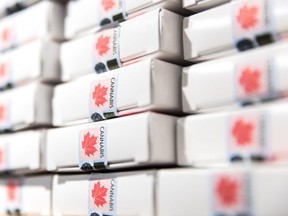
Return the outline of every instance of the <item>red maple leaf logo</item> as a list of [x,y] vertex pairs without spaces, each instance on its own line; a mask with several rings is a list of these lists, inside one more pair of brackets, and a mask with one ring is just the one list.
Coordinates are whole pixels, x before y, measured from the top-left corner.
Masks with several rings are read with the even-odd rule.
[[223,206],[231,206],[237,203],[238,201],[239,184],[235,180],[222,176],[218,182],[217,182],[215,190],[220,202]]
[[239,82],[242,87],[243,87],[244,91],[248,94],[252,94],[260,90],[261,84],[260,80],[261,78],[261,74],[260,70],[257,69],[253,70],[248,67],[243,70],[239,79]]
[[91,137],[90,132],[89,132],[84,135],[84,140],[82,142],[82,148],[85,152],[85,156],[86,155],[89,157],[94,154],[97,150],[95,146],[97,143],[97,137],[93,135]]
[[103,186],[101,188],[100,181],[98,181],[94,186],[92,190],[92,196],[94,200],[94,204],[98,206],[96,207],[102,206],[103,208],[103,205],[107,203],[106,198],[105,200],[105,196],[107,196],[107,193],[108,189]]
[[106,101],[107,103],[107,99],[105,97],[107,94],[108,88],[104,86],[102,86],[102,88],[100,83],[96,86],[95,87],[93,93],[93,97],[95,105],[98,107],[101,105],[103,106]]
[[8,41],[11,35],[10,32],[9,28],[4,28],[1,34],[1,41],[4,43]]
[[244,146],[250,144],[252,140],[252,133],[254,129],[254,127],[252,123],[247,122],[247,123],[242,120],[242,119],[238,119],[240,120],[237,120],[233,127],[232,132],[233,135],[237,142],[240,146]]
[[102,34],[98,39],[96,45],[96,50],[97,50],[99,55],[101,56],[105,54],[106,54],[109,49],[108,43],[109,45],[110,39],[112,37],[106,36],[104,37]]
[[240,25],[243,29],[248,30],[249,28],[253,28],[258,22],[257,17],[258,11],[259,13],[259,8],[256,6],[250,6],[244,5],[240,10],[238,15],[237,16],[237,20]]
[[7,196],[9,201],[12,202],[16,199],[16,191],[17,185],[15,183],[11,182],[9,182],[7,186]]
[[105,11],[107,11],[113,8],[115,4],[114,0],[102,0],[102,5]]
[[6,64],[2,63],[0,65],[0,78],[5,76],[7,71],[7,68]]

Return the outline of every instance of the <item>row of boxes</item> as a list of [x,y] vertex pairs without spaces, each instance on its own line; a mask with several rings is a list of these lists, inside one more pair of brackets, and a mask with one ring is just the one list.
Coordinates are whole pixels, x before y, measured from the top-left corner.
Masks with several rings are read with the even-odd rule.
[[259,216],[276,215],[286,215],[288,210],[285,200],[288,193],[287,188],[288,172],[287,168],[263,166],[253,167],[233,167],[225,169],[208,169],[198,170],[190,168],[142,171],[91,175],[59,175],[33,176],[22,179],[0,179],[0,202],[5,205],[0,205],[0,214],[19,212],[24,215],[51,215],[55,216],[68,215],[139,215],[143,216],[150,215],[168,216],[177,215],[219,215],[235,213],[242,215],[255,215]]

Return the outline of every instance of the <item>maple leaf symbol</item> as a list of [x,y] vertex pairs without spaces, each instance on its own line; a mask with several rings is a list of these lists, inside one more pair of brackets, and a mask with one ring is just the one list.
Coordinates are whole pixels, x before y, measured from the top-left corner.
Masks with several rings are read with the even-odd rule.
[[104,197],[108,195],[107,194],[108,189],[103,186],[101,187],[99,180],[95,185],[94,183],[94,188],[92,190],[92,196],[94,200],[94,204],[98,206],[102,206],[107,203],[107,202]]
[[252,138],[252,133],[254,129],[254,127],[252,123],[245,123],[243,120],[239,119],[241,120],[237,120],[233,127],[232,132],[233,135],[237,141],[237,142],[240,146],[244,146],[247,145],[251,142]]
[[258,7],[256,6],[252,6],[250,7],[246,5],[244,5],[240,10],[238,16],[237,15],[237,20],[243,29],[248,30],[249,28],[253,28],[257,23],[258,22],[257,18],[257,14],[259,11]]
[[96,140],[97,142],[97,137],[93,135],[91,137],[90,132],[89,132],[84,135],[84,140],[82,142],[82,148],[85,152],[85,156],[86,155],[89,157],[94,154],[97,150],[95,146],[97,144]]
[[16,198],[16,189],[17,185],[15,183],[9,182],[7,186],[8,191],[7,189],[8,200],[10,201],[10,202],[15,200]]
[[229,206],[233,205],[238,202],[237,195],[239,187],[238,183],[227,177],[223,177],[217,182],[216,189],[216,193],[218,196],[222,205],[227,206]]
[[7,69],[6,66],[7,65],[3,63],[1,64],[0,65],[0,77],[4,77],[6,73]]
[[109,49],[108,43],[109,45],[110,39],[112,37],[106,36],[104,37],[102,34],[98,39],[96,45],[96,50],[97,50],[99,55],[101,56],[105,54],[106,54]]
[[101,87],[101,86],[100,82],[94,89],[93,94],[93,98],[95,102],[95,104],[98,108],[101,104],[103,106],[106,101],[107,103],[107,99],[105,97],[107,93],[108,88],[104,86]]
[[104,8],[105,11],[107,11],[113,8],[115,4],[114,0],[102,0],[102,4]]
[[7,42],[9,40],[10,36],[10,30],[7,28],[6,28],[2,31],[1,36],[2,43],[3,42]]
[[258,70],[253,70],[247,67],[243,70],[241,75],[239,79],[239,82],[242,87],[243,85],[244,90],[247,94],[251,94],[256,92],[259,90],[261,83],[260,85],[261,72]]

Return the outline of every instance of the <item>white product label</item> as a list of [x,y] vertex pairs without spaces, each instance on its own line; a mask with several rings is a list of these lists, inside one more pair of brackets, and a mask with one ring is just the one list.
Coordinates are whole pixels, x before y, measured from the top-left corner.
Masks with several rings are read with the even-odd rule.
[[107,126],[102,123],[101,124],[101,125],[93,127],[93,128],[85,130],[80,131],[79,150],[79,166],[82,170],[87,171],[88,171],[99,168],[104,168],[108,166],[107,157],[107,145],[106,147],[107,139]]
[[212,199],[213,213],[212,215],[251,215],[250,208],[251,203],[250,196],[250,177],[248,173],[240,172],[229,172],[217,173],[219,172],[212,174],[212,191],[211,195]]
[[4,171],[7,170],[8,166],[8,149],[7,149],[9,145],[6,144],[8,143],[0,143],[0,171]]
[[237,45],[238,49],[243,50],[249,49],[255,46],[261,45],[272,42],[274,38],[272,27],[272,22],[270,13],[269,9],[270,5],[270,1],[266,0],[243,0],[241,1],[236,1],[234,4],[234,8],[232,12],[233,20],[233,26],[234,24],[233,32],[234,38]]
[[92,177],[89,183],[88,202],[88,208],[89,216],[115,216],[116,214],[116,195],[117,191],[116,190],[117,182],[115,178],[109,179],[104,179],[96,180]]
[[119,50],[120,27],[115,27],[115,28],[103,30],[95,34],[95,36],[93,39],[93,54],[94,69],[96,73],[103,73],[107,71],[119,68],[121,65]]
[[15,36],[14,34],[12,22],[11,23],[7,23],[7,24],[0,27],[0,52],[8,49],[15,45]]
[[12,215],[20,215],[21,213],[21,198],[22,200],[21,193],[21,186],[22,184],[20,179],[9,179],[6,184],[6,202],[7,212],[8,210],[11,214]]
[[273,70],[271,62],[269,58],[258,59],[248,60],[244,62],[241,62],[235,65],[235,72],[236,84],[235,82],[236,90],[236,96],[239,101],[250,101],[262,99],[269,99],[275,97],[275,92],[273,76]]
[[8,61],[0,61],[0,89],[3,90],[7,88],[11,87],[12,83],[12,66],[10,62]]
[[115,22],[120,22],[125,20],[126,18],[125,0],[98,0],[99,2],[99,17],[100,23],[98,24],[102,26],[104,25]]
[[248,113],[236,115],[231,115],[228,119],[228,153],[229,159],[233,160],[242,159],[240,160],[247,159],[251,160],[254,156],[255,159],[263,159],[266,155],[266,145],[267,147],[266,138],[266,115],[262,113],[254,112],[250,112],[252,113]]
[[10,105],[9,101],[0,101],[0,130],[5,131],[3,130],[10,129],[11,129],[10,117],[9,113],[10,109],[9,110],[10,106]]
[[98,76],[97,80],[92,82],[91,85],[90,93],[89,97],[90,103],[90,117],[92,121],[97,121],[115,117],[118,116],[117,107],[117,99],[118,77],[118,73],[116,72],[109,72],[109,73]]

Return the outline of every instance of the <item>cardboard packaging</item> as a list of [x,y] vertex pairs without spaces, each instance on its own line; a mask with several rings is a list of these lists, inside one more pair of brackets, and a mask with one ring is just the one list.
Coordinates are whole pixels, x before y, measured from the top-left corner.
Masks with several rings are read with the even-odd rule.
[[19,132],[11,134],[0,135],[0,153],[1,157],[0,164],[0,171],[10,171],[16,173],[26,173],[37,172],[45,170],[45,162],[44,160],[45,156],[43,152],[45,144],[45,132],[40,130],[30,130],[32,131]]
[[230,0],[196,0],[183,0],[183,7],[190,10],[194,12],[198,12],[212,8],[220,5],[232,1]]
[[0,128],[1,132],[5,132],[7,130],[17,130],[21,129],[34,127],[39,126],[46,126],[51,125],[52,117],[52,112],[51,103],[53,91],[53,87],[44,84],[38,83],[33,83],[28,85],[3,92],[0,96]]
[[97,75],[95,74],[86,75],[74,81],[56,86],[55,88],[53,102],[53,125],[58,126],[79,123],[89,122],[89,118],[94,121],[101,120],[117,116],[121,116],[150,110],[155,110],[172,113],[179,113],[181,109],[181,96],[180,92],[181,80],[181,67],[155,59],[149,59],[106,73]]
[[20,47],[16,49],[11,50],[1,55],[0,56],[0,87],[2,90],[27,83],[28,82],[37,80],[43,82],[55,82],[60,80],[60,65],[58,61],[59,57],[59,44],[53,41],[47,40],[48,41],[39,40],[35,40]]
[[55,176],[53,183],[53,215],[57,216],[64,215],[93,215],[92,213],[98,213],[98,215],[126,215],[153,216],[155,207],[155,172],[131,172],[129,173],[98,174],[93,177],[89,175],[69,175]]
[[[139,1],[131,0],[116,0],[111,3],[104,1],[102,1],[76,0],[78,1],[70,1],[67,6],[67,16],[65,19],[65,34],[66,38],[71,38],[84,32],[90,31],[98,27],[115,22],[120,22],[143,13],[148,10],[151,10],[156,7],[161,7],[184,15],[188,12],[182,8],[182,0],[137,0]],[[85,11],[85,13],[81,12]]]
[[0,203],[1,201],[0,210],[0,215],[33,215],[50,216],[52,212],[51,211],[52,203],[51,199],[52,195],[52,175],[46,175],[44,176],[40,176],[17,178],[1,178],[0,183]]
[[63,43],[61,47],[61,51],[62,79],[66,81],[94,71],[100,73],[120,67],[134,61],[138,61],[148,56],[170,62],[181,64],[183,63],[182,34],[181,32],[183,17],[167,10],[159,8],[143,14],[121,23],[118,27],[106,29],[97,33],[91,34]]
[[287,168],[267,167],[261,167],[253,169],[246,168],[220,169],[204,169],[200,170],[194,169],[179,169],[163,170],[158,173],[157,202],[157,215],[173,216],[176,215],[206,216],[213,215],[255,215],[259,216],[276,215],[286,215],[288,211],[288,207],[286,202],[288,191],[287,183],[288,177],[288,172]]
[[[104,121],[74,126],[48,130],[47,135],[46,156],[47,162],[47,167],[48,171],[52,171],[79,170],[78,166],[83,170],[101,169],[106,168],[122,168],[155,165],[170,165],[176,163],[175,153],[176,133],[176,118],[171,116],[153,113],[148,112]],[[62,155],[69,149],[69,154]]]
[[183,69],[182,83],[183,111],[187,113],[191,113],[207,109],[211,109],[229,106],[234,106],[238,104],[250,102],[269,100],[284,97],[288,92],[288,76],[287,72],[288,68],[287,60],[288,56],[288,42],[282,42],[257,49],[222,59],[197,64]]
[[[186,60],[195,61],[206,60],[242,51],[267,44],[286,38],[286,35],[288,31],[288,25],[283,20],[288,20],[288,5],[286,0],[257,0],[253,1],[247,0],[243,0],[239,1],[234,1],[201,13],[188,17],[184,19],[184,55]],[[212,34],[214,38],[210,38]]]
[[17,47],[23,44],[36,39],[45,38],[59,40],[63,38],[63,31],[64,19],[65,13],[64,6],[56,2],[46,0],[30,7],[25,10],[19,12],[7,17],[3,18],[0,23],[0,33],[1,37],[0,44],[0,51],[4,51],[13,47]]
[[178,165],[206,166],[217,165],[217,166],[228,165],[233,161],[239,162],[244,161],[268,162],[287,161],[288,157],[287,131],[288,123],[288,102],[282,102],[277,104],[271,103],[270,105],[241,109],[233,111],[185,117],[178,120],[177,131]]

